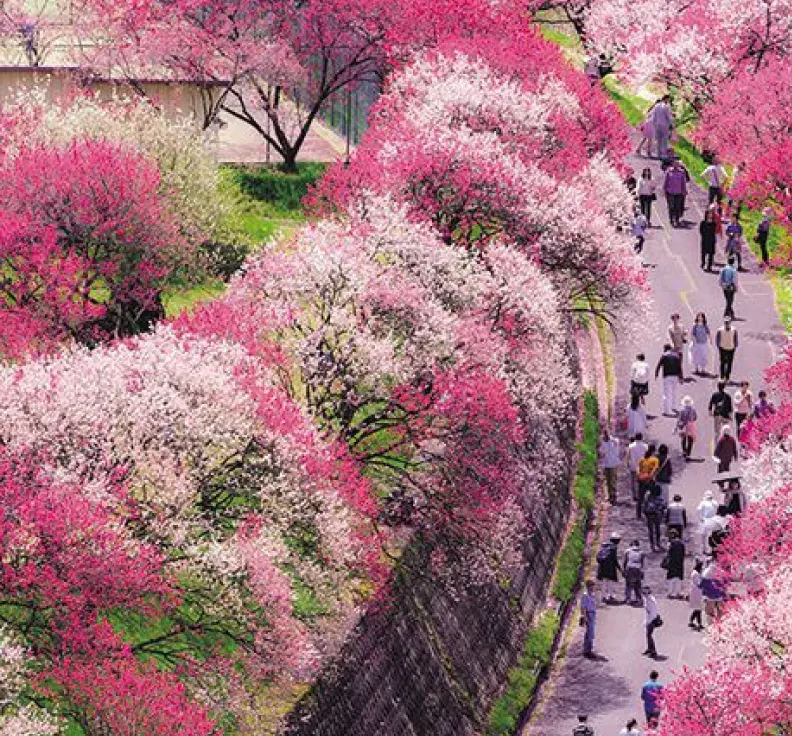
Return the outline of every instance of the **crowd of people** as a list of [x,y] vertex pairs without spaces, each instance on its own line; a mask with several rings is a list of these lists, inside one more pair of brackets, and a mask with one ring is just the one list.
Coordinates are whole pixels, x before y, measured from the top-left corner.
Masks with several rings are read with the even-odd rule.
[[[620,428],[627,441],[604,430],[599,453],[609,504],[619,504],[619,475],[626,470],[636,520],[646,524],[648,540],[634,538],[623,551],[620,532],[613,531],[596,554],[596,580],[587,580],[580,621],[584,631],[583,656],[594,659],[598,586],[605,604],[619,603],[643,609],[644,656],[660,659],[654,635],[664,624],[656,594],[646,579],[650,564],[658,564],[664,573],[667,598],[689,601],[688,626],[698,632],[717,617],[726,594],[717,572],[718,550],[728,534],[730,520],[743,511],[747,503],[735,465],[740,456],[740,435],[749,420],[775,411],[764,389],[755,396],[749,380],[731,381],[741,338],[735,324],[734,298],[740,292],[739,275],[743,270],[744,231],[740,221],[740,207],[724,199],[728,176],[716,157],[701,175],[708,185],[706,210],[699,228],[702,271],[713,272],[718,248],[722,248],[725,263],[718,272],[718,285],[725,297],[722,324],[713,330],[704,312],[698,312],[689,328],[678,313],[673,313],[662,339],[663,351],[653,366],[641,352],[631,364],[629,402]],[[690,175],[671,149],[674,121],[667,97],[654,104],[643,124],[637,154],[661,158],[664,177],[659,187],[648,165],[632,183],[637,202],[632,227],[636,252],[643,252],[659,190],[665,195],[671,228],[684,227]],[[672,493],[675,470],[669,445],[651,441],[646,404],[653,378],[662,384],[662,416],[673,420],[683,463],[709,461],[694,454],[702,432],[700,412],[691,396],[677,397],[689,379],[688,374],[716,382],[705,411],[712,421],[713,490],[705,490],[696,508],[686,506],[681,493]],[[661,685],[654,669],[640,693],[648,728],[658,723]],[[767,209],[755,235],[764,266],[768,263],[767,243],[772,222]],[[586,716],[580,715],[576,734],[594,734]],[[620,733],[639,734],[637,722],[632,719]],[[649,553],[662,553],[659,564],[649,558]]]

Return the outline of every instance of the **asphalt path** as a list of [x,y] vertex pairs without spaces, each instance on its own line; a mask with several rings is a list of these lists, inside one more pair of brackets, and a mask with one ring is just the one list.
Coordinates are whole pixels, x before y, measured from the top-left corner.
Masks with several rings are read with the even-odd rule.
[[[647,580],[656,595],[665,625],[654,633],[660,655],[656,661],[645,657],[644,609],[602,603],[599,587],[595,645],[596,660],[582,658],[582,631],[577,631],[564,659],[558,663],[538,715],[524,733],[539,736],[570,736],[581,712],[587,714],[597,736],[616,736],[630,718],[636,718],[644,729],[640,690],[651,669],[657,669],[665,683],[685,665],[694,667],[704,659],[703,635],[688,628],[689,603],[666,598],[665,571],[659,566],[664,553],[650,553],[646,525],[636,520],[626,471],[619,474],[619,504],[609,509],[601,533],[621,532],[620,557],[631,540],[638,539],[647,555]],[[643,255],[653,291],[655,316],[646,315],[637,327],[639,338],[619,341],[616,360],[617,380],[616,418],[623,416],[628,400],[630,365],[636,353],[644,351],[652,368],[661,355],[670,314],[678,312],[688,330],[699,310],[706,314],[713,334],[722,323],[724,302],[717,275],[700,270],[698,226],[706,205],[706,195],[695,187],[686,204],[684,228],[671,229],[662,195],[654,205],[653,228],[648,234]],[[716,350],[711,349],[710,377],[696,377],[686,360],[686,383],[678,390],[678,399],[687,394],[694,399],[699,418],[699,437],[690,463],[683,460],[673,418],[662,416],[662,380],[652,381],[646,406],[649,416],[649,441],[669,444],[674,476],[670,495],[681,494],[690,520],[696,522],[696,509],[706,489],[718,491],[711,481],[716,467],[711,458],[714,447],[714,429],[706,407],[717,382]],[[755,398],[763,383],[763,373],[787,342],[776,310],[772,287],[751,255],[745,252],[735,308],[739,340],[729,392],[733,394],[739,380],[749,379]],[[650,165],[659,188],[662,182],[659,162],[635,157],[632,162],[638,179],[643,166]],[[688,577],[698,545],[693,537],[695,522],[685,535],[688,551],[685,573]],[[721,242],[716,253],[716,271],[725,261]],[[623,446],[628,443],[621,432]]]

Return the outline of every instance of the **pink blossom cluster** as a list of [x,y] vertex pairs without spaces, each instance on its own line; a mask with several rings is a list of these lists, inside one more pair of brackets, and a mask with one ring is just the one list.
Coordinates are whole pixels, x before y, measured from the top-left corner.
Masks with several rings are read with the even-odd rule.
[[694,136],[697,143],[736,168],[733,195],[755,206],[770,205],[787,224],[792,222],[792,183],[787,164],[790,155],[789,92],[792,75],[792,5],[786,0],[752,0],[736,3],[726,0],[675,0],[659,3],[643,0],[594,0],[587,16],[587,38],[594,47],[618,59],[620,72],[638,84],[658,80],[666,83],[700,115]]
[[[0,572],[11,642],[31,663],[11,716],[52,726],[43,713],[24,710],[28,700],[52,704],[57,717],[98,733],[198,736],[221,731],[221,716],[248,720],[257,697],[304,679],[342,642],[363,603],[380,593],[408,543],[423,562],[462,580],[511,580],[551,486],[567,469],[561,440],[578,402],[569,328],[579,310],[618,319],[643,300],[644,276],[621,227],[629,217],[630,198],[621,181],[620,162],[627,140],[613,107],[517,16],[488,31],[486,14],[498,4],[444,3],[446,19],[408,3],[398,12],[433,42],[413,45],[413,35],[389,36],[383,52],[398,68],[373,116],[373,128],[347,167],[338,166],[313,196],[325,216],[249,260],[224,297],[149,333],[92,348],[77,346],[0,370]],[[121,145],[93,139],[52,146],[20,146],[1,163],[17,175],[0,185],[11,207],[0,240],[10,261],[41,287],[52,270],[60,301],[56,315],[70,330],[85,329],[82,309],[101,320],[102,290],[143,308],[146,278],[160,278],[158,255],[168,252],[158,230],[173,225],[158,207],[156,168]],[[387,3],[357,2],[357,27],[322,27],[323,39],[342,45],[352,31],[376,33]],[[195,23],[231,23],[235,18],[184,2]],[[95,276],[89,254],[119,253]],[[18,302],[56,308],[33,287]],[[63,258],[64,241],[90,245],[87,255],[76,246]],[[322,3],[328,18],[346,3]],[[468,16],[454,42],[451,25]],[[21,242],[37,245],[22,258]]]
[[730,523],[730,533],[719,556],[720,573],[737,597],[726,605],[724,612],[707,634],[707,662],[700,669],[683,671],[680,677],[666,687],[659,733],[669,736],[683,732],[699,736],[725,736],[738,733],[762,735],[784,729],[792,719],[792,679],[791,675],[792,629],[789,616],[789,574],[792,569],[792,451],[790,445],[792,434],[792,353],[788,353],[768,371],[768,379],[781,401],[773,413],[750,422],[742,439],[749,457],[746,465],[745,482],[752,498],[747,511]]

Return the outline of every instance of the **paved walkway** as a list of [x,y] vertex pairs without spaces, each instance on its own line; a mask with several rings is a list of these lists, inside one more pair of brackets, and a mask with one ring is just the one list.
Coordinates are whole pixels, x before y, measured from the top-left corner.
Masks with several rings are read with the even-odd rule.
[[[595,648],[600,660],[590,661],[581,656],[582,633],[577,630],[564,661],[558,662],[552,691],[547,692],[539,715],[524,733],[533,736],[570,736],[579,712],[587,713],[597,736],[616,736],[629,718],[636,717],[644,728],[639,692],[651,669],[656,668],[666,682],[684,665],[696,666],[704,657],[701,635],[686,627],[690,610],[687,602],[666,599],[665,572],[660,567],[662,553],[649,553],[647,579],[656,594],[665,625],[654,634],[661,657],[655,662],[640,655],[645,647],[643,608],[599,604]],[[644,251],[654,293],[656,318],[641,326],[645,340],[619,346],[616,364],[618,376],[617,417],[627,404],[629,366],[636,352],[644,351],[652,368],[660,356],[670,314],[678,312],[689,329],[696,312],[705,311],[713,333],[722,324],[723,300],[716,276],[699,269],[698,224],[707,201],[703,193],[696,190],[688,200],[685,229],[670,229],[664,200],[656,201],[653,223]],[[655,417],[649,424],[649,440],[669,444],[674,475],[671,494],[681,493],[691,520],[705,489],[715,489],[711,482],[714,473],[712,424],[706,409],[717,379],[691,376],[679,394],[692,396],[699,414],[699,439],[694,449],[695,462],[684,463],[672,419],[663,417],[661,381],[651,383],[646,411]],[[748,273],[741,274],[741,290],[735,302],[740,345],[735,358],[733,380],[749,379],[755,396],[762,385],[762,373],[787,341],[776,312],[772,289],[751,256],[743,260]],[[646,525],[635,520],[626,476],[620,477],[619,502],[602,525],[605,536],[616,530],[622,533],[621,554],[632,539],[640,539],[645,552],[649,547]],[[651,165],[654,178],[660,177],[659,162],[633,159],[637,178],[644,165]],[[688,557],[685,574],[689,575],[695,546],[688,531]],[[715,260],[718,268],[725,260],[720,246]]]

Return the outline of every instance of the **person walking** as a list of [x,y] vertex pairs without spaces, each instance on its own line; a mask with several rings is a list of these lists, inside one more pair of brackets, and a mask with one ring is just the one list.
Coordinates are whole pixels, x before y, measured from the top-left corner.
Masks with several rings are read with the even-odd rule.
[[668,505],[670,486],[672,479],[673,468],[669,456],[669,447],[665,444],[659,444],[657,455],[658,461],[658,469],[655,475],[655,481],[661,491],[661,496],[665,505]]
[[616,505],[617,499],[617,478],[618,468],[622,463],[621,452],[621,447],[618,438],[614,437],[605,429],[602,435],[602,441],[600,447],[600,465],[603,470],[607,488],[609,502]]
[[630,404],[627,408],[626,413],[628,438],[632,440],[635,436],[644,434],[647,429],[647,421],[645,409],[641,406],[640,397],[634,394],[630,396]]
[[719,437],[723,427],[731,421],[733,406],[732,398],[726,391],[726,385],[724,381],[720,381],[717,385],[717,389],[711,396],[708,407],[709,413],[713,418],[713,426],[715,439]]
[[747,498],[742,489],[740,479],[734,478],[728,481],[727,487],[724,492],[724,505],[726,506],[728,515],[732,516],[740,514],[747,508]]
[[645,561],[645,555],[641,549],[639,540],[634,540],[629,548],[626,550],[623,561],[623,567],[625,583],[625,604],[632,605],[641,605],[642,601],[641,588],[643,580]]
[[680,226],[683,214],[684,206],[684,201],[687,194],[687,176],[678,159],[674,159],[671,166],[666,172],[664,182],[664,192],[666,196],[668,207],[668,214],[671,226],[675,228]]
[[630,474],[631,484],[631,492],[633,501],[637,501],[638,487],[638,469],[640,460],[643,459],[648,448],[648,444],[643,439],[644,434],[639,432],[635,436],[631,443],[629,444],[626,456],[626,460]]
[[659,612],[658,604],[650,586],[642,587],[646,641],[646,649],[642,654],[656,659],[657,653],[656,644],[654,638],[654,632],[664,624]]
[[641,732],[638,728],[638,722],[634,719],[630,719],[626,724],[624,728],[620,731],[619,736],[643,736]]
[[603,602],[610,603],[615,601],[614,591],[614,587],[618,581],[618,574],[623,571],[618,558],[618,547],[621,537],[617,532],[613,532],[610,537],[609,541],[602,543],[601,547],[596,556],[597,566],[597,580],[602,584],[603,590]]
[[652,172],[651,168],[645,167],[642,172],[640,180],[638,182],[637,188],[640,210],[645,217],[647,222],[647,227],[651,228],[652,205],[657,198],[657,189],[656,184],[652,177]]
[[693,569],[690,576],[690,581],[688,599],[691,610],[688,626],[699,631],[703,629],[702,613],[703,607],[702,579],[703,563],[700,558],[696,558]]
[[683,368],[681,354],[673,349],[672,344],[666,343],[663,349],[663,353],[658,362],[655,369],[655,379],[657,379],[662,371],[663,377],[663,415],[668,416],[676,416],[676,395],[678,386],[684,382]]
[[630,374],[631,386],[631,394],[636,394],[641,397],[641,402],[645,404],[645,397],[649,392],[649,387],[650,369],[645,357],[645,353],[638,353],[631,366]]
[[671,321],[667,329],[668,339],[673,349],[681,356],[688,341],[687,331],[682,322],[679,313],[671,314]]
[[647,228],[649,227],[647,218],[640,209],[636,206],[631,224],[631,234],[635,238],[634,247],[635,254],[641,254],[644,246]]
[[588,723],[588,715],[578,715],[578,723],[573,730],[572,736],[595,736],[595,730]]
[[665,518],[668,536],[673,532],[677,533],[679,538],[683,540],[683,535],[687,525],[687,515],[685,507],[683,504],[681,495],[676,494],[666,510]]
[[664,560],[666,572],[666,577],[668,585],[668,597],[672,599],[683,599],[682,588],[684,577],[684,563],[686,551],[684,542],[681,538],[679,533],[676,529],[672,529],[669,533],[669,546]]
[[656,475],[659,468],[659,461],[656,455],[656,444],[650,443],[647,448],[643,458],[638,462],[638,489],[636,501],[636,519],[641,520],[644,501],[650,487],[654,485]]
[[754,401],[749,382],[743,379],[734,395],[734,414],[736,429],[736,436],[739,441],[741,428],[743,424],[753,413],[753,407]]
[[709,349],[712,342],[711,332],[707,322],[706,316],[702,311],[696,315],[694,324],[690,331],[691,343],[691,353],[690,358],[696,375],[706,375],[709,364]]
[[698,532],[700,541],[700,554],[705,555],[709,549],[708,539],[709,533],[709,521],[718,514],[718,504],[714,501],[713,492],[708,490],[704,494],[702,500],[698,506],[697,511],[699,522]]
[[725,252],[728,258],[734,257],[736,259],[738,272],[742,270],[742,252],[743,230],[742,226],[739,221],[738,213],[734,213],[731,218],[731,222],[726,228],[726,236],[727,240],[725,248]]
[[738,277],[738,272],[734,265],[735,261],[734,256],[729,256],[727,260],[727,265],[723,267],[719,273],[719,284],[725,300],[724,317],[734,318],[734,300],[739,288]]
[[717,226],[714,217],[714,209],[708,208],[705,213],[704,218],[699,225],[700,243],[700,259],[701,269],[712,273],[716,247],[717,235]]
[[719,352],[719,375],[721,381],[728,382],[731,377],[733,366],[734,357],[739,344],[739,338],[737,330],[732,325],[732,318],[726,315],[722,326],[717,330],[715,340],[716,346]]
[[651,119],[657,144],[657,156],[662,159],[668,156],[669,150],[669,143],[674,124],[673,114],[670,105],[671,100],[670,96],[666,95],[656,104],[652,112]]
[[767,398],[767,394],[765,390],[760,390],[758,393],[758,399],[754,406],[754,417],[757,419],[761,419],[766,418],[775,413],[775,408],[771,402]]
[[714,450],[713,457],[718,463],[718,473],[724,473],[729,471],[732,463],[738,459],[738,446],[736,441],[732,434],[731,426],[727,425],[722,427],[720,436]]
[[644,147],[646,145],[646,156],[652,158],[652,147],[655,137],[655,130],[653,120],[653,114],[657,103],[655,102],[649,109],[640,127],[642,137],[636,149],[636,155],[642,155]]
[[727,179],[727,172],[720,164],[717,156],[714,156],[710,165],[704,170],[702,175],[709,187],[708,198],[708,203],[721,202],[723,195],[723,189]]
[[772,211],[769,207],[763,210],[763,218],[758,225],[756,234],[754,240],[759,245],[761,254],[762,266],[766,268],[769,264],[768,242],[770,234]]
[[692,397],[686,395],[681,402],[681,409],[678,416],[677,425],[677,431],[680,437],[682,453],[685,461],[690,461],[693,447],[697,437],[697,414]]
[[591,580],[587,580],[585,586],[585,591],[581,600],[581,612],[580,625],[584,627],[583,656],[587,658],[594,658],[593,648],[595,635],[596,617],[596,601],[594,595],[595,583]]
[[660,704],[663,687],[659,680],[659,673],[654,670],[649,673],[649,680],[642,686],[641,693],[641,698],[643,703],[647,726],[651,728],[656,727],[658,723],[660,715]]
[[649,493],[645,501],[643,510],[646,520],[650,545],[652,552],[662,551],[660,539],[661,533],[661,525],[665,512],[665,504],[659,487],[656,485],[650,488]]

